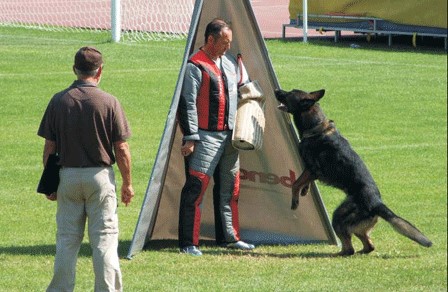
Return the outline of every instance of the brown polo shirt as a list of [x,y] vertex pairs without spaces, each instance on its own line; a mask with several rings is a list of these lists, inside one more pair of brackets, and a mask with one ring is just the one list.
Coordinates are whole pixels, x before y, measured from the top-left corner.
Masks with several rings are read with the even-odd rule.
[[55,141],[60,158],[60,165],[66,167],[90,167],[109,166],[115,163],[115,157],[113,151],[113,142],[123,141],[129,138],[131,133],[125,114],[119,102],[114,96],[103,91],[93,84],[77,80],[68,88],[54,95],[50,101],[43,117],[38,131],[38,135],[48,140]]

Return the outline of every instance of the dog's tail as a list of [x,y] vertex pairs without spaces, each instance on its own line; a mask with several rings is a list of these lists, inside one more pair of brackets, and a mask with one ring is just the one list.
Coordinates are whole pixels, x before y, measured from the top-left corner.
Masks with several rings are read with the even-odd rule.
[[423,246],[428,247],[432,246],[432,242],[420,231],[416,227],[406,220],[400,217],[395,214],[385,205],[381,204],[374,209],[374,213],[375,213],[382,218],[391,224],[396,231],[401,234],[407,237]]

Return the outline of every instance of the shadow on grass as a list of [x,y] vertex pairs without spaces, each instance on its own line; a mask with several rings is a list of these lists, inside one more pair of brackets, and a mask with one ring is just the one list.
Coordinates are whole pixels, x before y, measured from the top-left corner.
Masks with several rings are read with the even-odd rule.
[[[200,240],[200,246],[206,247],[211,249],[202,250],[204,255],[219,256],[227,255],[238,256],[263,257],[269,257],[282,259],[301,258],[315,259],[344,258],[336,254],[340,251],[336,249],[334,253],[324,252],[309,252],[287,253],[258,252],[257,249],[250,251],[237,250],[218,247],[213,240]],[[178,244],[177,240],[151,240],[145,245],[144,250],[149,251],[160,251],[170,253],[179,253]],[[370,257],[377,259],[385,259],[383,260],[394,259],[415,258],[419,257],[418,255],[394,254],[389,253],[387,254],[376,254],[375,252],[371,254],[365,254],[357,253],[351,258]],[[259,245],[260,248],[269,246],[273,247],[275,245]]]
[[[11,246],[3,247],[5,246],[0,247],[0,254],[17,255],[45,255],[43,256],[55,255],[56,251],[56,244],[51,244],[49,245],[44,245],[22,246]],[[120,257],[124,257],[127,253],[129,249],[131,241],[119,241],[118,253]],[[92,253],[91,248],[89,243],[82,243],[78,256],[81,257],[91,257]]]
[[[200,245],[211,249],[203,250],[204,255],[217,256],[238,256],[263,257],[268,257],[281,259],[302,258],[314,259],[335,258],[341,258],[334,255],[337,253],[319,252],[308,252],[288,253],[278,252],[280,253],[264,252],[260,252],[256,249],[252,251],[247,251],[231,249],[216,246],[216,243],[212,240],[201,240]],[[45,256],[54,256],[56,251],[56,245],[48,245],[16,246],[0,247],[0,254],[16,255]],[[151,240],[145,245],[144,250],[151,251],[159,251],[167,253],[179,253],[178,244],[177,240]],[[419,255],[412,255],[389,253],[373,253],[369,255],[361,254],[355,254],[353,258],[362,257],[371,257],[377,259],[383,259],[385,260],[401,258],[417,258]],[[132,241],[127,240],[123,241],[119,241],[118,253],[120,258],[126,258]],[[78,257],[91,257],[92,253],[91,248],[89,243],[85,242],[81,246]],[[268,247],[269,245],[259,245],[260,249],[264,246]]]

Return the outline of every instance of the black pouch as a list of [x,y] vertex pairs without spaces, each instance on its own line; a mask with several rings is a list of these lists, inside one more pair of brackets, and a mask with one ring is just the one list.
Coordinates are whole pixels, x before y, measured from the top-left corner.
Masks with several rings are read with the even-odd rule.
[[46,165],[42,173],[37,189],[37,193],[45,194],[46,195],[50,195],[55,192],[56,192],[59,184],[59,175],[60,165],[58,165],[59,159],[58,154],[50,154],[47,161]]

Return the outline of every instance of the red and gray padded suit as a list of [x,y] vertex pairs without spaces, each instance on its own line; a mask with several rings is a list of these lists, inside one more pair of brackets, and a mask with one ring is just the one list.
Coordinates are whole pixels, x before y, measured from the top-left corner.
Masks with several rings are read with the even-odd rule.
[[[239,160],[238,151],[232,147],[231,142],[232,130],[234,125],[238,99],[238,85],[248,82],[247,74],[241,74],[236,58],[229,54],[224,55],[216,62],[212,61],[203,51],[199,50],[192,55],[187,64],[178,110],[178,117],[184,141],[195,140],[195,151],[185,159],[186,173],[187,179],[182,191],[179,218],[179,244],[181,248],[193,245],[198,246],[199,242],[200,220],[200,204],[209,182],[211,176],[214,177],[213,199],[215,212],[215,224],[216,240],[218,244],[240,241],[238,215],[239,179]],[[247,80],[241,80],[241,75],[245,75]]]

